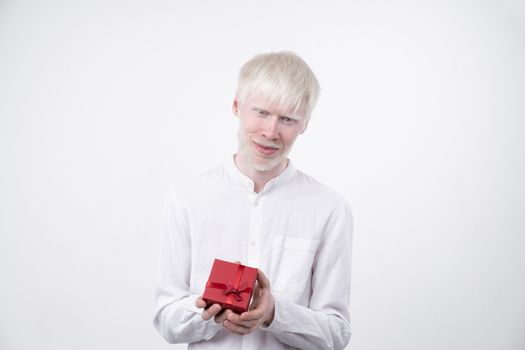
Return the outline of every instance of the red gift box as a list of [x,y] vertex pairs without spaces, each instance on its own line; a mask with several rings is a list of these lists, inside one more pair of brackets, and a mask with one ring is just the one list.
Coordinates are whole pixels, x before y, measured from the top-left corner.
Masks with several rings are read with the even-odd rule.
[[239,314],[248,310],[257,277],[258,270],[238,263],[233,263],[217,259],[215,259],[209,277],[202,299],[207,302],[208,307],[215,303],[220,304],[222,308],[230,309]]

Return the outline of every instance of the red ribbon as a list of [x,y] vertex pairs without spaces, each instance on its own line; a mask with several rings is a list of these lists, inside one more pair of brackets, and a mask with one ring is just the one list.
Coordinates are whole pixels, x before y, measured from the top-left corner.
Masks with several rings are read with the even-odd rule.
[[235,282],[219,283],[207,281],[206,287],[209,288],[224,289],[224,293],[227,297],[225,304],[233,305],[233,298],[238,302],[244,300],[240,293],[250,293],[252,288],[248,286],[247,282],[245,280],[241,285],[240,282],[241,278],[244,271],[244,265],[239,265],[234,281]]
[[252,290],[248,286],[246,281],[245,281],[238,287],[240,288],[235,288],[229,283],[227,283],[227,287],[225,291],[224,292],[225,295],[233,294],[236,300],[238,301],[242,301],[243,299],[241,295],[239,294],[249,292]]

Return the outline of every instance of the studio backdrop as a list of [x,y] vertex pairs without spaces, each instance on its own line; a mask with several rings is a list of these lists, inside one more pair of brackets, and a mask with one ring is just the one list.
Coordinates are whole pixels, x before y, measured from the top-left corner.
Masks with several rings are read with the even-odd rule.
[[152,325],[162,203],[171,185],[227,161],[236,150],[238,121],[231,110],[239,67],[260,52],[288,50],[298,53],[314,69],[323,90],[306,133],[299,138],[290,156],[296,167],[343,194],[350,202],[354,217],[351,311],[353,335],[348,350],[494,350],[521,350],[525,348],[525,262],[523,257],[525,218],[525,9],[522,1],[410,1],[406,0],[332,1],[72,1],[0,0],[0,348],[5,350],[182,349],[184,345],[167,345]]

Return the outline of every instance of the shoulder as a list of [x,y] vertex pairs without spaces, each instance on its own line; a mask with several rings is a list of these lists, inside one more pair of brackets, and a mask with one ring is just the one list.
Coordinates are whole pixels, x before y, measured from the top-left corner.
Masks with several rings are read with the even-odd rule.
[[220,165],[206,171],[188,176],[170,188],[168,195],[171,199],[181,202],[192,202],[205,200],[209,195],[226,187],[228,182],[230,181],[224,165]]
[[347,203],[347,199],[341,194],[332,188],[319,181],[313,177],[297,169],[296,173],[292,181],[294,189],[298,196],[317,201],[325,205],[329,204],[333,206],[339,206]]

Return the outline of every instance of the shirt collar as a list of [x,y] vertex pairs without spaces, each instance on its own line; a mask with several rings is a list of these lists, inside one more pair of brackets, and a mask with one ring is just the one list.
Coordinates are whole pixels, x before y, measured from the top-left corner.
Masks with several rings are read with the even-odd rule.
[[[227,171],[234,179],[242,184],[246,188],[251,192],[254,192],[254,181],[239,170],[235,164],[234,155],[232,155],[226,164],[225,167]],[[292,163],[290,159],[288,159],[288,163],[286,168],[280,174],[276,176],[271,179],[266,183],[262,192],[266,192],[271,188],[279,185],[287,181],[293,177],[296,173],[296,169]]]

